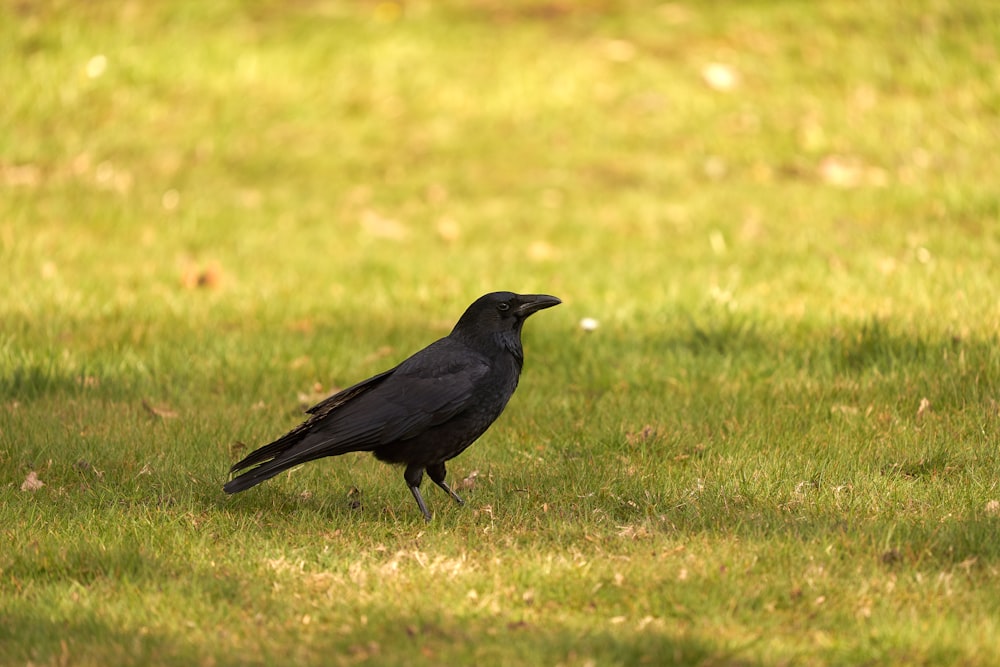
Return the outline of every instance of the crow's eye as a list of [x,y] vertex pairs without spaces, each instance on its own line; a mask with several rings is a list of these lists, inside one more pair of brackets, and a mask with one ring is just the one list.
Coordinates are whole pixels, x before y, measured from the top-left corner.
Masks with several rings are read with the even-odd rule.
[[510,304],[505,302],[500,302],[497,306],[498,311],[503,312],[507,312],[510,308]]

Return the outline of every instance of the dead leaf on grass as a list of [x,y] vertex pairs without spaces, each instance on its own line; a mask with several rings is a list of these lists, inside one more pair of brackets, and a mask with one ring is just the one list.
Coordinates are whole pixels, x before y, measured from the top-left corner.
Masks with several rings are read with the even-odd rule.
[[381,214],[373,210],[369,209],[364,211],[361,216],[360,225],[364,232],[373,238],[382,239],[393,241],[399,241],[403,240],[409,236],[409,230],[406,225],[400,221]]
[[660,437],[660,428],[646,423],[640,430],[626,432],[625,436],[628,444],[632,445],[652,441]]
[[834,155],[827,155],[819,164],[818,171],[820,179],[824,184],[839,188],[847,189],[865,186],[882,187],[887,186],[887,174],[883,169],[871,166],[852,156]]
[[322,383],[316,382],[312,386],[310,392],[299,392],[297,396],[300,404],[304,410],[308,409],[316,405],[340,390],[337,386],[331,387],[329,391],[324,391]]
[[458,489],[463,490],[473,490],[475,487],[479,474],[480,474],[478,470],[473,470],[457,484]]
[[143,408],[153,416],[163,419],[169,419],[179,417],[178,413],[168,407],[162,406],[155,406],[148,402],[147,400],[143,399],[142,404]]
[[964,570],[967,575],[971,569],[978,561],[978,557],[973,556],[968,558],[957,564],[959,565],[956,566]]
[[211,289],[215,289],[221,286],[223,275],[221,268],[217,263],[211,263],[205,266],[191,265],[184,268],[181,278],[182,286],[188,289],[195,289],[200,288]]
[[41,184],[43,177],[42,169],[38,166],[33,164],[0,164],[0,183],[8,186],[23,187],[36,187]]
[[637,56],[637,49],[635,45],[629,41],[617,39],[604,41],[602,48],[605,57],[610,61],[622,63],[631,61]]
[[46,485],[39,479],[35,471],[30,471],[20,487],[21,491],[35,492]]
[[392,346],[385,345],[380,347],[372,353],[366,356],[362,361],[363,364],[368,364],[389,356],[393,354],[394,350]]
[[916,415],[917,423],[921,422],[925,414],[930,410],[931,406],[929,399],[923,397],[920,401]]
[[81,473],[91,473],[99,479],[104,478],[104,472],[96,469],[90,462],[83,459],[81,459],[74,464],[74,468]]
[[453,218],[447,217],[442,217],[437,221],[435,229],[439,237],[447,243],[453,243],[459,240],[461,233],[461,226]]
[[881,560],[883,564],[890,565],[897,563],[903,560],[903,557],[901,553],[898,549],[893,548],[886,551],[881,555]]
[[528,257],[533,261],[538,262],[546,262],[558,258],[559,252],[556,247],[544,240],[537,240],[530,243],[527,250]]
[[644,526],[626,525],[618,527],[618,536],[621,537],[634,540],[646,539],[652,536],[651,532]]

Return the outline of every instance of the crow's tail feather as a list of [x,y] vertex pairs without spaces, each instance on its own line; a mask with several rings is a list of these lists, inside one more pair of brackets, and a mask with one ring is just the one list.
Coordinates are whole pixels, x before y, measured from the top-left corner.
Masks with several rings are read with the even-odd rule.
[[278,457],[289,448],[299,443],[308,435],[307,422],[293,429],[280,438],[269,444],[255,450],[231,467],[229,472],[234,473],[246,469],[263,462],[269,461]]
[[230,473],[234,473],[242,470],[251,469],[228,481],[223,488],[225,492],[230,494],[242,491],[258,484],[286,470],[306,461],[296,456],[282,457],[287,451],[299,443],[308,435],[309,431],[304,423],[275,441],[254,451],[231,467]]
[[298,465],[299,461],[290,461],[280,462],[274,461],[262,465],[234,478],[230,480],[223,486],[223,490],[228,494],[232,494],[243,491],[264,481],[278,474],[284,470]]
[[371,451],[375,446],[366,428],[341,430],[338,438],[333,438],[332,429],[322,429],[322,420],[326,419],[325,415],[312,417],[277,440],[254,451],[231,467],[230,474],[243,472],[226,483],[222,489],[231,494],[254,486],[292,467],[321,458],[357,451]]

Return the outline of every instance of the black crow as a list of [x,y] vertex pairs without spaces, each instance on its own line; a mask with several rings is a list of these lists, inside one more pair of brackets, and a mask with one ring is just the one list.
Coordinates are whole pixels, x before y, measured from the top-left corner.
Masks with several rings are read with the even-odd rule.
[[521,332],[525,319],[536,311],[562,303],[557,297],[496,292],[482,296],[469,306],[449,335],[424,348],[395,367],[337,393],[307,410],[311,417],[282,437],[258,449],[231,467],[230,473],[247,470],[223,486],[227,494],[242,491],[297,465],[320,458],[358,451],[370,451],[381,461],[405,466],[404,478],[427,522],[432,519],[419,490],[425,469],[431,480],[461,505],[464,501],[445,483],[445,462],[460,454],[487,430],[502,412],[516,388],[523,363]]

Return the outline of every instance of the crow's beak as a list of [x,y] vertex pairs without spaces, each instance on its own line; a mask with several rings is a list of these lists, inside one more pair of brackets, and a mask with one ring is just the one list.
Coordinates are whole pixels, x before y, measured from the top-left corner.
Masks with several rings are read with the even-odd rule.
[[561,300],[553,296],[541,294],[529,294],[527,295],[520,295],[518,299],[520,303],[516,311],[517,315],[523,318],[543,309],[555,306],[561,303]]

